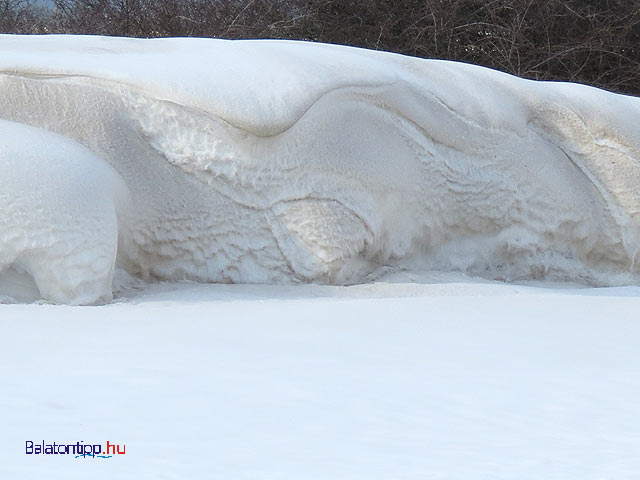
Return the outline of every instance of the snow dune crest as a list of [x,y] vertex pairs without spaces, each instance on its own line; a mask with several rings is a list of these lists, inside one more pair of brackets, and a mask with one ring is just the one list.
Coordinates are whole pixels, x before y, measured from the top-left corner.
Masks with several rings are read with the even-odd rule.
[[[139,40],[64,36],[32,37],[0,36],[0,145],[0,207],[9,213],[0,225],[0,267],[27,270],[45,298],[58,302],[91,303],[111,298],[113,269],[144,279],[189,280],[211,282],[290,283],[294,282],[357,283],[393,269],[453,271],[508,281],[527,279],[568,280],[601,285],[638,283],[639,141],[639,100],[579,85],[528,81],[480,67],[335,46],[285,41],[235,41],[188,39]],[[88,287],[58,288],[63,274]],[[34,249],[31,243],[46,222],[48,235]],[[47,205],[67,214],[38,216]],[[67,250],[77,252],[72,269],[68,264]],[[39,153],[28,154],[23,145],[39,146]],[[107,245],[100,254],[93,253],[93,244]],[[87,203],[81,192],[95,192]],[[16,215],[13,201],[25,206]]]

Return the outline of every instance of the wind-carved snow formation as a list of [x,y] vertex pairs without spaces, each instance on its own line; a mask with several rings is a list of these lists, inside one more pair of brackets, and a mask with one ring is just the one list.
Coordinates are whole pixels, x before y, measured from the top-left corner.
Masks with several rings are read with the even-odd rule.
[[529,279],[569,280],[599,285],[637,283],[640,215],[640,100],[580,85],[529,81],[480,67],[446,61],[424,60],[354,48],[288,41],[234,41],[191,39],[144,40],[67,36],[0,36],[0,167],[0,271],[30,274],[43,298],[69,304],[102,302],[111,299],[114,268],[127,278],[264,283],[316,282],[341,284],[366,281],[392,269],[455,271],[509,281]]

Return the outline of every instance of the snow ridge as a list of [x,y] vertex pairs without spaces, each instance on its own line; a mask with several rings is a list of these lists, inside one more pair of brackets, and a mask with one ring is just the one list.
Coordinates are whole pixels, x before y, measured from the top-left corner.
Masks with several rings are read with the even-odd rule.
[[[362,282],[390,269],[452,270],[507,281],[527,279],[568,280],[600,285],[638,283],[639,157],[638,99],[578,85],[528,81],[480,67],[335,46],[285,41],[233,41],[190,39],[142,40],[63,36],[31,37],[0,36],[0,173],[0,208],[9,213],[0,225],[0,270],[23,270],[32,276],[43,298],[65,303],[93,303],[111,299],[113,269],[149,281],[154,279],[265,283],[316,282],[336,284]],[[41,214],[48,204],[57,214]]]

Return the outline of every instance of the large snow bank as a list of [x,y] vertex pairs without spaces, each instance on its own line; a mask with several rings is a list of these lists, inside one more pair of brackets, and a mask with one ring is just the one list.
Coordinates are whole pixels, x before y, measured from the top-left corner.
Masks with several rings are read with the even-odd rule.
[[[424,60],[346,47],[284,41],[233,41],[190,39],[142,40],[68,36],[0,36],[0,119],[0,145],[12,145],[0,155],[0,205],[9,212],[14,201],[26,207],[0,224],[0,267],[27,270],[45,298],[63,302],[93,302],[112,295],[104,270],[109,263],[138,278],[224,282],[360,282],[397,268],[459,271],[503,280],[536,279],[570,280],[607,285],[638,282],[636,258],[639,246],[639,100],[575,84],[532,82],[483,68],[451,62]],[[94,286],[78,291],[49,284],[63,277],[61,255],[67,250],[86,263],[73,268],[74,283]],[[36,257],[29,246],[45,223],[48,239],[44,244],[65,246],[41,249]],[[117,259],[102,257],[118,234],[120,238]],[[51,150],[55,174],[38,174]],[[56,153],[67,147],[75,153],[73,159],[61,159]],[[36,164],[27,145],[42,145]],[[41,213],[52,201],[57,206],[53,217]],[[95,190],[97,195],[86,202],[84,193]],[[105,224],[117,218],[117,232]],[[99,256],[99,276],[92,272]]]

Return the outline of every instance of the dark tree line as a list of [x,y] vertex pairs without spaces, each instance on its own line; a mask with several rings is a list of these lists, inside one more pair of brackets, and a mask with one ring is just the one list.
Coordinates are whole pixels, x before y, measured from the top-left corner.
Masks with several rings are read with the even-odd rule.
[[188,36],[225,38],[279,38],[309,40],[358,46],[395,52],[422,57],[458,60],[483,65],[533,79],[577,81],[624,93],[640,95],[640,0],[276,0],[48,0],[0,0],[0,31],[7,33],[76,33],[144,37]]

